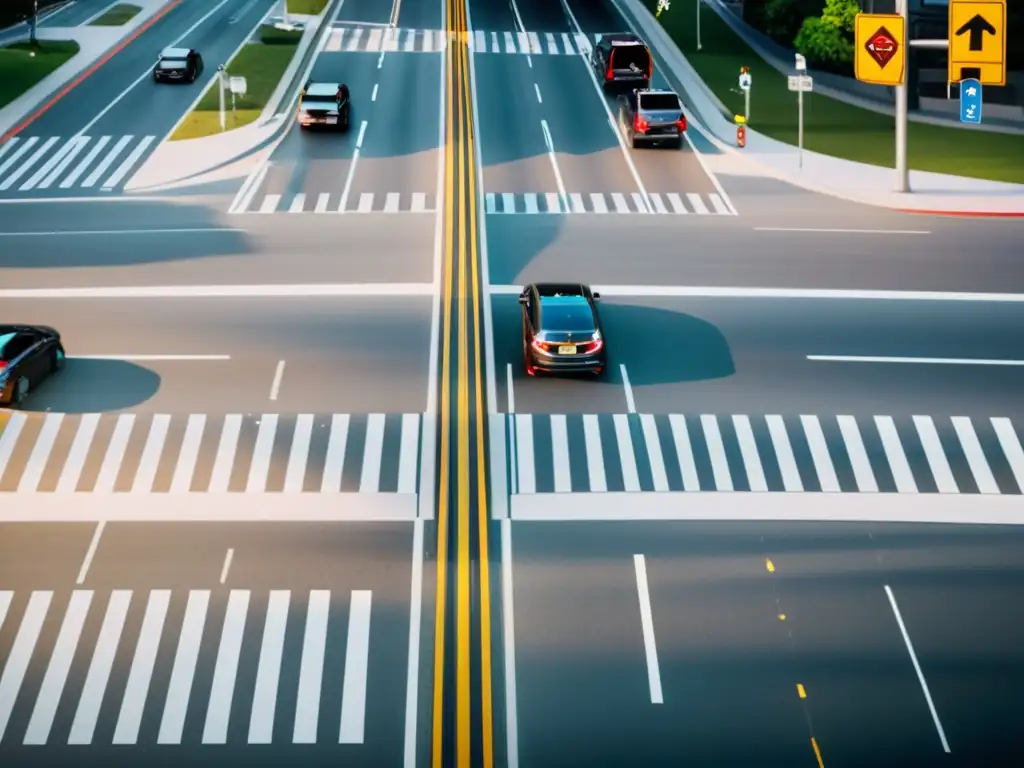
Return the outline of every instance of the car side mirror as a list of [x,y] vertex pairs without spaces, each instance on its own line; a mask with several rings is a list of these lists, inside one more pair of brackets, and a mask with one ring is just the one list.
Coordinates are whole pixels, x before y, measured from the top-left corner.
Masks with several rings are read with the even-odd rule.
[[522,305],[526,305],[528,301],[528,300],[527,296],[521,295],[519,297],[519,303]]
[[592,296],[595,301],[600,299],[601,298],[600,294],[601,293],[596,292],[592,293]]

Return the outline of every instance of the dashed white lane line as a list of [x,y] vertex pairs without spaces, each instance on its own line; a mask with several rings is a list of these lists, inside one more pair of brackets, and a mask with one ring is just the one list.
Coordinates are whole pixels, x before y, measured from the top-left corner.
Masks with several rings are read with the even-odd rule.
[[534,85],[538,103],[543,104],[543,102],[540,90],[538,85],[535,83]]
[[377,97],[379,84],[375,84],[371,95],[371,102],[375,102]]

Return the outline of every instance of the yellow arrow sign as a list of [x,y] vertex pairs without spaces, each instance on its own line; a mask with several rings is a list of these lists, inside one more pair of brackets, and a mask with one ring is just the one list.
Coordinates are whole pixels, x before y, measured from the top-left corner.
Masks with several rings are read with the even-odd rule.
[[1006,0],[951,0],[949,8],[949,63],[948,78],[951,83],[966,79],[977,79],[984,85],[1006,85]]

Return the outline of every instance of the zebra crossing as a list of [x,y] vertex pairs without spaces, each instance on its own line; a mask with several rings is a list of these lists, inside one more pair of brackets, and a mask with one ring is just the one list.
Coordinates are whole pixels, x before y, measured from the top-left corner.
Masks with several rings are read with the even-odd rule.
[[261,494],[316,493],[416,493],[421,414],[224,414],[46,414],[39,417],[21,412],[0,414],[0,518],[6,495],[75,493],[116,494],[217,493]]
[[376,213],[394,214],[401,213],[434,213],[434,194],[422,193],[358,193],[345,198],[341,192],[335,193],[326,192],[310,194],[300,192],[296,193],[266,193],[241,200],[238,206],[232,209],[230,213],[312,213],[331,214]]
[[[340,595],[325,589],[293,594],[291,590],[192,590],[188,592],[113,590],[108,593],[79,589],[66,595],[44,590],[26,592],[0,591],[0,630],[5,629],[0,655],[0,746],[91,745],[274,743],[315,744],[322,732],[335,744],[362,744],[364,737],[372,600],[372,590],[356,590]],[[341,691],[340,713],[321,711],[333,707],[333,688]],[[169,679],[160,673],[170,663]]]
[[588,55],[600,34],[589,35],[566,33],[493,31],[473,30],[459,34],[437,29],[383,28],[368,28],[357,26],[335,26],[330,32],[323,51],[330,52],[358,52],[375,53],[386,52],[439,53],[446,49],[450,40],[459,39],[474,53],[487,54],[551,55]]
[[568,193],[564,196],[554,192],[544,193],[485,193],[485,209],[487,214],[565,214],[576,213],[599,214],[638,214],[703,215],[735,215],[718,193],[647,193],[647,200],[641,192],[626,193]]
[[17,135],[0,145],[0,193],[80,189],[97,189],[111,191],[124,185],[156,140],[157,136],[75,136],[67,138],[56,136],[46,137]]
[[692,415],[608,414],[597,415],[509,414],[508,433],[513,444],[511,474],[514,493],[717,491],[859,493],[1024,494],[1024,455],[1019,432],[1008,417],[992,419],[873,416]]

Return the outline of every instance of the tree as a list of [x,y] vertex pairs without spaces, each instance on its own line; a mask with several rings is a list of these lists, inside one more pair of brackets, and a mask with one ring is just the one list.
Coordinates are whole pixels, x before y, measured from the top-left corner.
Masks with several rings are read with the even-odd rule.
[[855,17],[860,11],[858,0],[828,0],[820,17],[805,19],[794,42],[795,48],[805,56],[812,67],[829,71],[846,73],[850,71],[853,60],[853,44]]
[[768,0],[763,9],[764,32],[775,41],[787,47],[792,46],[804,20],[810,16],[820,16],[826,0]]

